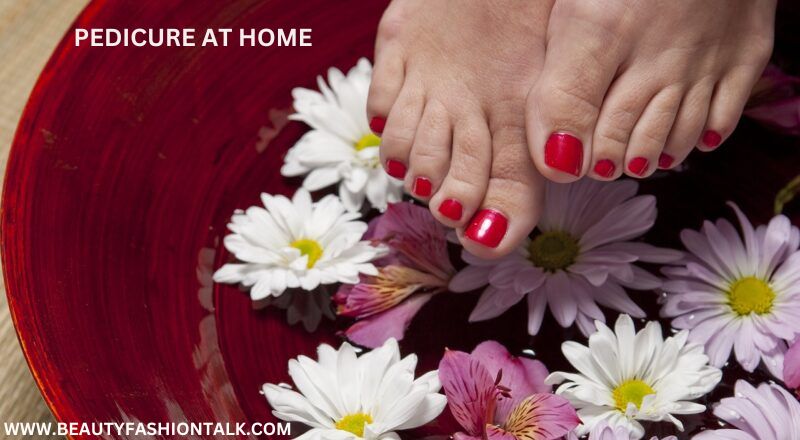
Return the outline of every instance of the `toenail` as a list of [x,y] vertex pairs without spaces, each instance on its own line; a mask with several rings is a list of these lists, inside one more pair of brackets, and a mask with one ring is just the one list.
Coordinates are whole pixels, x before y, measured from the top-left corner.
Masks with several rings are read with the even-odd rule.
[[604,159],[597,162],[594,168],[594,172],[598,175],[605,178],[609,178],[613,176],[615,170],[615,166],[612,160]]
[[702,143],[709,148],[715,148],[719,146],[722,140],[721,135],[715,131],[709,130],[703,134]]
[[441,214],[446,217],[452,220],[457,221],[461,219],[463,211],[462,204],[458,200],[454,199],[445,199],[440,205],[438,209]]
[[488,247],[495,248],[500,244],[507,230],[508,224],[508,220],[503,214],[498,211],[490,209],[483,209],[476,213],[473,217],[465,232],[466,236],[473,241]]
[[628,166],[628,170],[634,174],[640,176],[644,175],[648,168],[650,162],[646,158],[642,157],[635,157],[629,162]]
[[577,176],[579,176],[581,171],[583,154],[583,146],[581,141],[577,138],[566,133],[552,133],[548,139],[545,146],[545,163],[552,168]]
[[659,157],[658,164],[659,168],[663,169],[667,169],[671,167],[674,161],[674,158],[668,154],[662,153]]
[[424,177],[417,177],[414,182],[412,190],[415,195],[422,197],[427,197],[431,195],[432,189],[432,184],[430,180]]
[[386,123],[386,119],[381,117],[373,117],[370,121],[369,126],[373,133],[380,135],[383,131]]
[[391,176],[398,179],[404,179],[407,169],[405,165],[401,162],[393,159],[388,159],[386,162],[386,172]]

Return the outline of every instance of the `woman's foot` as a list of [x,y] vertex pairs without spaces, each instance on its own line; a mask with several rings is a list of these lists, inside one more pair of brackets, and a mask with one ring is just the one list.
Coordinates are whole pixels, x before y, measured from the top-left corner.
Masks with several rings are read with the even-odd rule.
[[603,180],[615,179],[624,173],[633,177],[646,177],[659,168],[671,168],[681,162],[695,146],[704,151],[715,149],[734,129],[753,86],[764,69],[772,49],[775,0],[660,0],[635,2],[620,0],[555,0],[548,27],[546,60],[539,79],[528,97],[526,116],[531,153],[538,168],[547,178],[560,182],[573,181],[584,175]]
[[542,178],[531,162],[525,135],[525,98],[535,83],[544,60],[545,33],[551,5],[549,1],[528,1],[396,0],[390,5],[381,22],[376,45],[375,66],[368,104],[368,112],[373,130],[382,134],[381,159],[389,175],[405,180],[407,190],[421,200],[428,200],[431,211],[442,223],[457,229],[461,242],[469,252],[487,259],[510,253],[535,226],[539,217],[543,191]]

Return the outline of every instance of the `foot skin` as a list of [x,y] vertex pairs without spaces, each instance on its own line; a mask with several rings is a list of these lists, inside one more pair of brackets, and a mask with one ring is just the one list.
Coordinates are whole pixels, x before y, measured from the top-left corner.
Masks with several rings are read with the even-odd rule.
[[435,0],[394,0],[382,18],[376,43],[375,66],[368,104],[371,127],[382,135],[381,160],[388,173],[405,181],[406,189],[417,198],[428,202],[433,215],[444,224],[455,228],[464,247],[472,253],[485,258],[495,258],[511,252],[536,225],[542,204],[543,179],[531,162],[525,134],[525,98],[537,79],[544,60],[546,23],[552,5],[547,1],[511,0],[496,4],[489,1]]
[[772,50],[775,0],[688,0],[682,1],[556,0],[548,25],[546,61],[540,77],[529,95],[527,104],[528,140],[535,163],[545,177],[558,182],[571,182],[585,175],[602,180],[615,179],[624,173],[635,178],[650,176],[657,168],[668,169],[682,162],[695,146],[704,151],[714,150],[733,131],[753,86],[764,69]]

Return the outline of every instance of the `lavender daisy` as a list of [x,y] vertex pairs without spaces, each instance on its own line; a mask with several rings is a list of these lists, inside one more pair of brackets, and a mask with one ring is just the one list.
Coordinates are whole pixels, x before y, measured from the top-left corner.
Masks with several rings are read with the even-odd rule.
[[755,388],[747,382],[740,380],[735,384],[735,396],[722,399],[713,411],[715,415],[732,426],[726,429],[705,431],[695,436],[692,440],[784,440],[800,438],[800,403],[789,393],[778,385],[765,383]]
[[631,241],[647,232],[656,220],[656,198],[650,195],[637,195],[638,184],[632,180],[606,183],[585,179],[571,184],[548,183],[542,217],[532,239],[527,239],[516,252],[497,260],[482,260],[464,251],[461,256],[469,265],[451,280],[450,289],[456,292],[465,292],[488,285],[470,317],[471,321],[487,320],[498,316],[527,296],[528,304],[528,332],[533,335],[538,333],[547,306],[561,326],[567,327],[576,322],[584,335],[594,332],[594,320],[604,321],[604,316],[597,303],[641,319],[645,312],[628,297],[624,287],[643,290],[661,287],[661,280],[635,264],[640,262],[667,263],[681,259],[682,254],[678,251],[658,248],[645,243]]
[[731,204],[741,224],[743,240],[732,224],[723,218],[714,223],[706,221],[701,231],[685,230],[681,233],[682,242],[691,253],[682,265],[662,270],[671,278],[664,285],[665,293],[661,315],[674,318],[671,325],[678,329],[690,329],[690,341],[704,344],[712,365],[719,367],[725,363],[733,350],[738,361],[747,371],[753,371],[761,360],[776,378],[782,378],[783,359],[787,348],[787,342],[800,333],[800,230],[792,225],[787,217],[780,215],[773,218],[768,225],[754,228],[737,206]]

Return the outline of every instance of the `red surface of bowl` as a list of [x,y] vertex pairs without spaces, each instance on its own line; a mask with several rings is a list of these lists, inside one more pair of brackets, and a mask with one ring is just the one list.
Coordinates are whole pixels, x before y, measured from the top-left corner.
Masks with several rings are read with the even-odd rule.
[[[300,181],[283,179],[278,172],[284,153],[307,128],[288,119],[293,86],[315,87],[315,77],[331,66],[347,69],[361,56],[371,56],[375,29],[386,1],[192,1],[144,2],[132,1],[94,2],[78,19],[76,27],[313,28],[313,47],[75,48],[70,33],[54,54],[36,86],[18,130],[6,176],[2,214],[3,260],[11,310],[27,359],[46,400],[59,420],[84,422],[273,421],[259,387],[265,382],[288,381],[285,362],[301,353],[310,354],[321,341],[338,343],[337,328],[328,320],[315,334],[287,324],[283,310],[254,310],[249,298],[235,287],[213,285],[209,274],[230,257],[219,244],[232,210],[257,203],[260,191],[291,194]],[[758,222],[770,217],[773,195],[800,169],[800,152],[792,140],[771,138],[758,127],[746,126],[719,152],[694,157],[685,173],[663,173],[643,184],[643,191],[659,194],[660,218],[650,237],[654,243],[676,245],[677,230],[699,225],[702,218],[727,215],[724,200],[735,200]],[[459,300],[444,295],[421,311],[403,343],[403,351],[420,353],[422,369],[434,368],[445,346],[469,350],[482,339],[496,338],[515,350],[532,346],[551,369],[565,367],[558,347],[565,336],[581,338],[576,330],[563,331],[549,322],[537,338],[528,338],[522,307],[498,319],[466,327],[466,318],[477,297]],[[688,432],[712,420],[707,414],[687,423]],[[655,311],[654,295],[640,294],[634,297]],[[725,385],[711,399],[731,394]]]

